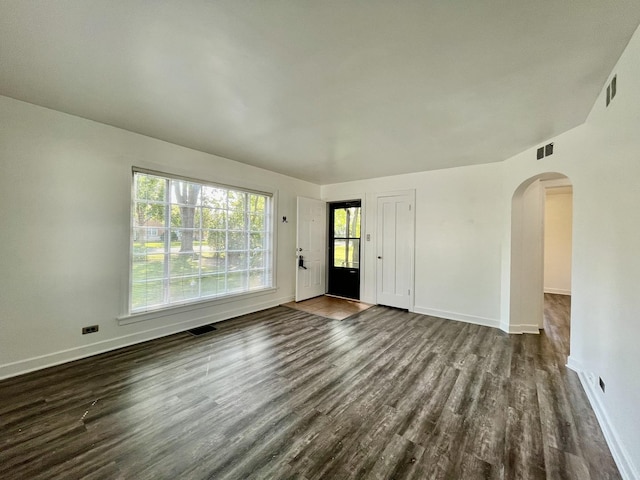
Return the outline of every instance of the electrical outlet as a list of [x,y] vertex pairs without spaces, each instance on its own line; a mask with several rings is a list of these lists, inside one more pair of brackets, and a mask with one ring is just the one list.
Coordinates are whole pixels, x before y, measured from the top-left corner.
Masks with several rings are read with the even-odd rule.
[[99,331],[99,325],[94,325],[90,326],[84,327],[82,329],[82,333],[83,335],[97,332]]
[[599,377],[599,385],[601,389],[603,392],[604,394],[605,390],[605,384],[601,377]]

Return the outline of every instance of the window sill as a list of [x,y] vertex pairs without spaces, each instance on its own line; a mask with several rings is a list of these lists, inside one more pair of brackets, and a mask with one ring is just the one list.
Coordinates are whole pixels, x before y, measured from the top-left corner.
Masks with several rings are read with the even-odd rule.
[[277,287],[272,287],[252,292],[245,292],[217,297],[214,299],[205,299],[184,304],[175,305],[148,311],[138,313],[128,314],[116,317],[117,322],[119,326],[127,325],[168,316],[180,314],[192,311],[204,309],[237,301],[267,295],[277,291]]

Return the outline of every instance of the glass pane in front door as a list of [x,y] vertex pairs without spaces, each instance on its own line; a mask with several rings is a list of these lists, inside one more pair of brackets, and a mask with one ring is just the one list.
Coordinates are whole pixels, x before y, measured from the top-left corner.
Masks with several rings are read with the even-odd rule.
[[329,284],[328,293],[339,296],[350,298],[359,299],[360,279],[359,270],[361,223],[361,201],[342,202],[330,204],[329,259]]

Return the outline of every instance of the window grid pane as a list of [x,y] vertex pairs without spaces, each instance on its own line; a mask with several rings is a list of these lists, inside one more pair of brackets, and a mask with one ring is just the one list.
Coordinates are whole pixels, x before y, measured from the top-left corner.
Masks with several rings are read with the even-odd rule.
[[272,287],[271,220],[271,196],[264,195],[139,172],[135,172],[132,208],[132,242],[130,311],[134,313],[235,293]]

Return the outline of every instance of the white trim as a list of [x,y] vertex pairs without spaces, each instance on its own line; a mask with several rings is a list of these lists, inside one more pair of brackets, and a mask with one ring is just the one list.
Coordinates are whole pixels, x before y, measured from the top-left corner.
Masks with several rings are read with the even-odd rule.
[[264,288],[259,290],[226,295],[210,299],[202,299],[197,301],[193,301],[138,313],[128,314],[122,315],[117,317],[118,325],[121,326],[178,314],[203,309],[214,307],[228,303],[251,299],[257,297],[274,293],[278,289],[275,287]]
[[[578,376],[582,384],[588,399],[594,411],[607,443],[610,449],[621,475],[624,480],[636,480],[640,479],[640,475],[631,458],[624,446],[610,421],[605,409],[600,399],[598,391],[594,381],[589,381],[591,376],[582,370],[577,370]],[[572,364],[576,365],[580,363],[574,360]]]
[[374,196],[377,203],[377,198],[384,197],[390,197],[406,195],[413,195],[412,201],[415,202],[415,198],[416,190],[414,187],[413,189],[399,190],[392,191],[374,192]]
[[495,328],[500,328],[500,320],[483,317],[470,315],[454,312],[444,311],[436,309],[415,306],[412,311],[421,314],[445,319]]
[[540,329],[539,325],[525,324],[510,325],[506,329],[502,323],[501,328],[502,330],[510,334],[540,334]]
[[[374,253],[374,257],[378,255],[378,250],[379,246],[378,239],[378,223],[379,217],[378,204],[380,198],[399,196],[408,196],[410,200],[411,222],[409,237],[411,240],[411,247],[409,264],[410,268],[409,277],[409,300],[408,311],[419,313],[416,309],[415,304],[415,292],[416,288],[415,283],[416,235],[416,188],[412,189],[385,192],[377,192],[373,194],[373,201],[375,205],[375,224],[373,228],[375,232],[374,239],[371,246]],[[376,300],[372,304],[378,304],[378,264],[374,259],[375,290]]]
[[284,297],[276,298],[257,304],[247,305],[224,311],[219,311],[182,322],[120,337],[106,340],[83,346],[73,348],[14,362],[0,366],[0,380],[76,360],[174,334],[199,326],[222,321],[274,307],[294,300],[292,295]]
[[328,203],[342,202],[354,200],[359,200],[363,203],[365,198],[365,193],[358,193],[356,194],[351,194],[347,195],[347,194],[332,196],[326,197],[322,196],[322,200]]
[[272,279],[271,288],[278,290],[278,284],[277,280],[278,276],[277,267],[278,260],[277,256],[278,246],[278,233],[280,225],[279,216],[279,211],[280,191],[277,189],[273,191],[272,200],[272,205],[271,234],[269,239],[271,243],[268,247],[267,251],[269,252],[271,257],[270,259],[271,265]]
[[571,290],[561,289],[551,288],[545,287],[544,289],[544,293],[554,294],[565,295],[571,295]]
[[240,187],[235,185],[222,183],[186,176],[140,167],[133,165],[132,168],[132,172],[134,175],[137,173],[159,177],[165,179],[172,179],[190,182],[222,189],[238,191],[243,191],[243,193],[248,193],[257,194],[265,196],[273,196],[273,191],[268,189],[264,190],[258,190]]
[[570,355],[568,356],[566,366],[577,373],[579,373],[584,370],[584,369],[580,361],[576,360],[575,358]]
[[[134,206],[138,200],[136,196],[136,175],[148,175],[157,177],[165,181],[165,200],[156,202],[166,207],[164,228],[169,236],[164,243],[164,254],[171,253],[170,241],[171,226],[170,211],[173,204],[170,188],[172,179],[196,183],[203,187],[208,186],[232,192],[265,196],[265,219],[271,216],[270,222],[265,222],[264,234],[266,234],[267,248],[263,249],[265,256],[265,266],[261,270],[265,273],[270,272],[271,281],[270,285],[260,290],[265,291],[276,287],[276,257],[274,252],[277,248],[277,219],[278,189],[253,189],[205,180],[132,165],[131,170],[130,184],[131,192],[130,206]],[[128,289],[126,293],[126,314],[121,317],[135,317],[140,314],[144,315],[152,311],[158,311],[171,308],[175,306],[179,307],[184,305],[210,301],[212,298],[198,297],[191,301],[175,303],[167,302],[166,293],[167,285],[162,286],[165,294],[164,302],[147,310],[133,311],[132,301],[134,281],[133,274],[134,252],[134,237],[136,218],[134,209],[130,209],[129,225],[130,229],[128,264]],[[243,290],[239,292],[226,292],[221,297],[243,294],[251,294],[252,290]],[[165,271],[162,279],[166,281],[172,279],[170,272]],[[251,246],[247,246],[246,254],[248,260]],[[247,275],[249,276],[252,270],[247,263]],[[228,265],[225,265],[225,277],[229,274]],[[193,278],[202,278],[200,272]],[[245,204],[245,214],[248,215],[247,207]],[[195,230],[203,230],[201,226]],[[229,231],[228,225],[225,231]]]

